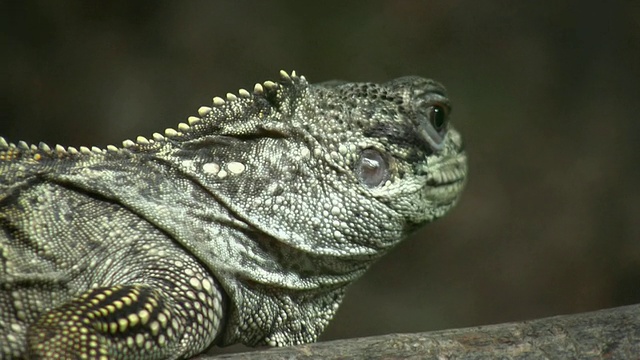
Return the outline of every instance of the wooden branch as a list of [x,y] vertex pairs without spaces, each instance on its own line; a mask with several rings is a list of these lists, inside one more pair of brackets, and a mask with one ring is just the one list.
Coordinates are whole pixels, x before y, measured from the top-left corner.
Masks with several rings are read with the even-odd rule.
[[640,304],[586,313],[559,316],[529,321],[431,332],[407,334],[398,334],[324,342],[284,348],[261,349],[251,352],[197,357],[201,360],[210,359],[379,359],[533,359],[640,359]]

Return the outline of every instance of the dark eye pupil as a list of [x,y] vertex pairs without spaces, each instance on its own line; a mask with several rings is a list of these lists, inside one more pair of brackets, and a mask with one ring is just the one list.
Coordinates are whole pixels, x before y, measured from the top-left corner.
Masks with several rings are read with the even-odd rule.
[[433,127],[438,131],[443,130],[446,125],[447,119],[446,113],[442,106],[436,105],[430,106],[429,115],[429,119]]
[[363,184],[369,187],[375,187],[383,184],[389,179],[388,166],[387,162],[384,158],[377,150],[371,149],[365,149],[361,154],[357,164],[356,165],[356,172],[359,179]]

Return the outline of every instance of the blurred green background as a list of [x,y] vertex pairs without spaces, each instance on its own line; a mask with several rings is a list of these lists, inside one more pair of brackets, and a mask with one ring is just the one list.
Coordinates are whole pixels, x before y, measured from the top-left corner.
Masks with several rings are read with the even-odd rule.
[[454,103],[453,122],[464,136],[470,159],[469,185],[457,209],[399,246],[352,286],[341,309],[322,339],[439,329],[528,319],[640,302],[640,2],[616,1],[598,4],[580,1],[291,1],[117,1],[4,1],[0,4],[1,30],[0,134],[12,142],[105,146],[172,127],[215,97],[277,76],[279,69],[296,70],[313,82],[337,79],[380,82],[412,73],[444,82]]

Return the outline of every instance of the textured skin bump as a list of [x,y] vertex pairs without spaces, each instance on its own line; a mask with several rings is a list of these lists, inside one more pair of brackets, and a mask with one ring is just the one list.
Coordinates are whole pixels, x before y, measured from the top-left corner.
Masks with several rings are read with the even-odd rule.
[[122,147],[70,147],[11,143],[0,137],[0,358],[157,359],[187,358],[215,345],[243,344],[282,346],[315,341],[336,312],[348,285],[364,273],[370,264],[419,227],[442,216],[454,206],[462,190],[468,170],[460,136],[449,122],[450,105],[442,85],[419,77],[400,78],[383,84],[332,82],[310,85],[303,76],[281,72],[279,81],[269,81],[214,99],[173,129],[122,141]]

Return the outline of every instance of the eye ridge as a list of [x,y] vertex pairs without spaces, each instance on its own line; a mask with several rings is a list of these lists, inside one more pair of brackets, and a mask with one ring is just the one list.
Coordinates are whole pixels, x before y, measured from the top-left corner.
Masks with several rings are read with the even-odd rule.
[[384,184],[390,178],[389,162],[381,152],[375,149],[370,148],[362,150],[355,166],[355,172],[360,182],[364,185],[371,188],[377,187]]

